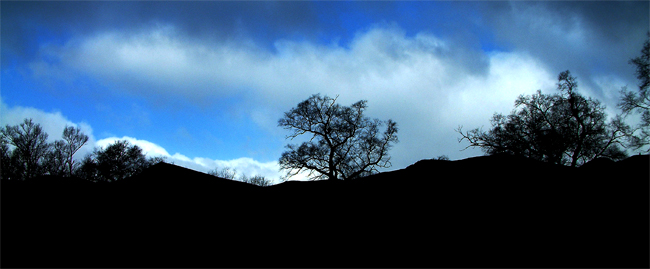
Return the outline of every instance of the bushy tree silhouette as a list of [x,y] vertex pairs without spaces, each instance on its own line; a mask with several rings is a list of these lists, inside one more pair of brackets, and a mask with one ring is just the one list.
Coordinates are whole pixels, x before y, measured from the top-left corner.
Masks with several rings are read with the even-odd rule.
[[142,153],[142,149],[136,145],[130,145],[129,141],[119,140],[103,149],[96,148],[94,152],[85,157],[78,171],[78,176],[93,181],[97,181],[112,182],[136,175],[145,169],[163,160],[160,158],[148,158]]
[[479,147],[488,154],[507,153],[524,156],[542,161],[573,166],[577,166],[599,157],[606,157],[617,160],[627,156],[619,146],[623,146],[623,141],[630,129],[623,121],[620,116],[615,117],[610,123],[606,123],[605,107],[596,100],[584,97],[577,93],[577,81],[568,70],[560,73],[557,86],[559,94],[544,95],[539,91],[531,96],[519,96],[515,103],[515,110],[509,115],[495,114],[492,119],[492,129],[487,132],[477,128],[464,133],[461,126],[457,130],[461,135],[459,142],[466,140],[471,144],[467,147]]
[[[75,153],[86,144],[89,138],[77,127],[66,126],[62,134],[63,140],[58,140],[52,143],[47,143],[48,134],[43,131],[40,124],[35,123],[31,119],[25,119],[23,123],[15,126],[7,126],[2,128],[0,138],[1,175],[2,179],[26,179],[43,175],[71,176],[74,172],[78,165],[74,157]],[[10,150],[9,145],[13,145],[14,149]]]
[[69,174],[66,174],[66,157],[64,151],[66,147],[64,140],[58,140],[50,144],[51,149],[46,153],[44,164],[46,173],[52,175],[61,176],[65,175],[69,176]]
[[[10,179],[26,179],[41,175],[44,171],[45,167],[44,163],[45,157],[49,150],[50,146],[47,142],[48,134],[44,132],[40,124],[34,123],[32,119],[25,119],[23,123],[12,127],[8,125],[0,130],[2,138],[3,164],[2,173],[3,178]],[[7,143],[12,145],[16,148],[10,153]]]
[[[308,142],[304,142],[300,146],[292,144],[285,146],[288,150],[283,153],[279,161],[281,168],[287,171],[287,177],[293,176],[306,169],[312,179],[326,179],[330,180],[345,179],[351,179],[368,175],[377,171],[377,167],[390,167],[390,158],[388,151],[392,145],[397,142],[397,124],[391,120],[384,122],[377,119],[372,120],[362,115],[367,106],[365,100],[359,101],[348,107],[336,104],[336,99],[317,94],[298,104],[283,116],[279,121],[279,126],[293,132],[287,137],[292,139],[300,135],[306,134],[312,136]],[[386,124],[386,128],[382,134],[379,128]]]

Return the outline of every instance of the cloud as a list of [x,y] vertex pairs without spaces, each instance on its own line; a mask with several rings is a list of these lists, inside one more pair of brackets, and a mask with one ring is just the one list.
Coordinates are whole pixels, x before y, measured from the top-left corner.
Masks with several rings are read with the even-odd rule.
[[[99,79],[117,84],[122,90],[139,92],[143,94],[178,94],[186,97],[225,96],[246,89],[264,90],[267,94],[274,94],[279,91],[324,90],[342,91],[361,84],[362,80],[372,80],[381,83],[395,74],[394,68],[430,59],[418,59],[423,53],[444,57],[456,51],[444,46],[442,41],[424,33],[413,38],[406,38],[404,32],[397,27],[377,28],[358,34],[347,49],[336,45],[324,46],[306,42],[279,40],[275,42],[275,53],[257,46],[251,41],[225,42],[212,46],[181,35],[173,25],[159,25],[147,27],[136,33],[102,32],[89,37],[76,38],[62,46],[43,47],[41,53],[62,63],[62,67],[89,74]],[[51,73],[44,61],[35,61],[32,68],[41,73]]]
[[181,31],[189,36],[214,40],[236,40],[242,35],[253,36],[260,40],[266,40],[278,35],[292,35],[298,33],[316,34],[318,29],[318,11],[311,2],[278,2],[268,1],[254,2],[222,1],[212,2],[208,1],[192,2],[185,1],[175,2],[124,1],[86,2],[71,3],[65,2],[26,2],[16,1],[3,3],[1,14],[3,29],[2,34],[4,38],[2,50],[12,53],[3,54],[2,65],[9,64],[16,58],[31,59],[44,37],[87,35],[100,31],[131,32],[135,28],[145,25],[153,25],[160,22],[164,22],[176,25]]
[[139,147],[143,150],[143,153],[150,157],[154,157],[158,156],[165,157],[170,157],[169,153],[162,147],[154,143],[145,140],[141,140],[131,137],[125,136],[121,138],[115,137],[110,137],[98,140],[96,143],[97,146],[103,149],[114,143],[119,140],[124,140],[128,142],[132,145],[135,145]]
[[118,90],[140,95],[154,103],[165,104],[165,100],[184,98],[198,104],[235,96],[242,98],[241,107],[253,121],[271,134],[280,135],[276,124],[283,112],[315,93],[340,96],[338,102],[348,105],[363,98],[369,101],[368,117],[396,120],[400,127],[400,143],[394,147],[393,164],[398,167],[404,167],[420,159],[446,154],[455,159],[480,154],[479,150],[458,152],[464,146],[458,145],[453,129],[460,125],[471,127],[486,125],[493,112],[508,113],[518,95],[549,87],[554,81],[554,77],[538,59],[526,52],[495,52],[485,54],[426,32],[420,32],[410,36],[395,23],[384,23],[358,32],[349,44],[317,44],[312,42],[280,39],[274,43],[274,50],[265,49],[250,41],[208,43],[182,35],[174,25],[159,24],[142,28],[138,31],[124,33],[109,31],[74,39],[62,46],[48,48],[42,52],[60,61],[59,67],[83,73],[115,85]]
[[613,89],[603,87],[596,81],[600,76],[615,75],[626,81],[634,81],[633,68],[627,63],[630,58],[638,56],[643,43],[650,28],[649,22],[650,6],[647,1],[606,1],[602,2],[576,1],[534,1],[515,1],[497,4],[485,3],[483,22],[491,27],[497,39],[502,43],[519,51],[523,51],[540,60],[551,72],[558,73],[568,69],[582,81],[581,88],[588,88],[600,99],[614,105],[616,100],[605,99],[610,91],[617,92],[621,85]]

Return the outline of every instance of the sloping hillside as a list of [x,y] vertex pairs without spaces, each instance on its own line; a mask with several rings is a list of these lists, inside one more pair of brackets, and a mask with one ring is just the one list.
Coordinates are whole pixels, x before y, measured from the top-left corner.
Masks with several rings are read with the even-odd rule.
[[649,239],[649,157],[637,156],[618,162],[598,160],[581,168],[562,167],[510,156],[479,157],[456,161],[423,160],[403,169],[346,182],[288,182],[265,188],[219,178],[169,164],[156,165],[136,177],[109,184],[88,183],[82,180],[47,177],[20,182],[2,182],[2,267],[9,267],[648,267]]

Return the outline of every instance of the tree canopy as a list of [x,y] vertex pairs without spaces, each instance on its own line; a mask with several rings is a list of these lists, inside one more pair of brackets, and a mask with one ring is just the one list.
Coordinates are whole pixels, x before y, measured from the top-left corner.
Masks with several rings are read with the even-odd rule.
[[[286,146],[287,150],[282,155],[279,161],[281,168],[287,171],[287,176],[293,176],[305,170],[312,179],[344,180],[361,177],[377,172],[377,167],[390,167],[390,158],[388,151],[394,143],[398,142],[397,133],[397,124],[391,120],[383,121],[364,117],[363,113],[367,106],[367,101],[363,100],[355,103],[350,106],[343,106],[336,103],[336,98],[316,94],[299,104],[284,115],[279,121],[279,126],[293,132],[287,138],[293,139],[301,135],[311,136],[310,140],[299,145],[291,144]],[[385,130],[381,131],[382,126],[386,126]]]
[[89,154],[80,162],[74,155],[88,142],[89,137],[83,133],[79,127],[66,126],[62,133],[62,139],[47,143],[48,134],[44,132],[40,124],[34,123],[32,119],[25,119],[22,123],[12,126],[8,125],[0,129],[0,177],[5,180],[24,180],[45,175],[50,175],[70,177],[74,176],[93,181],[114,181],[138,174],[146,168],[164,160],[160,157],[148,158],[143,154],[142,149],[135,145],[131,145],[126,141],[117,141],[104,149],[96,148],[93,153]]
[[[2,146],[3,160],[3,178],[22,179],[31,178],[44,173],[44,163],[45,157],[50,149],[50,144],[47,142],[48,134],[43,131],[42,127],[38,124],[34,123],[32,119],[25,119],[23,123],[13,126],[8,125],[0,130]],[[12,145],[16,148],[10,152],[7,143]]]
[[160,158],[147,158],[143,153],[141,148],[136,145],[132,145],[127,141],[123,140],[119,140],[103,149],[96,148],[94,152],[84,158],[80,168],[78,170],[78,175],[89,180],[94,181],[112,182],[133,176],[138,174],[147,168],[163,160]]
[[488,154],[507,153],[526,156],[530,158],[552,163],[574,166],[578,166],[598,157],[606,157],[616,160],[624,158],[627,154],[618,146],[624,146],[623,142],[630,128],[618,116],[606,124],[605,107],[596,100],[582,96],[577,91],[578,83],[568,70],[559,74],[557,86],[558,94],[544,94],[540,91],[531,96],[519,96],[515,102],[515,110],[509,115],[495,114],[491,121],[493,128],[486,132],[478,128],[463,133],[461,126],[457,130],[461,135],[459,142],[466,140],[471,144],[467,147],[479,147]]
[[78,168],[79,164],[74,158],[74,156],[78,150],[86,144],[89,138],[88,136],[82,133],[79,127],[66,126],[63,132],[63,140],[58,140],[51,144],[52,150],[50,150],[46,158],[47,160],[48,169],[51,174],[57,175],[72,176],[73,172]]

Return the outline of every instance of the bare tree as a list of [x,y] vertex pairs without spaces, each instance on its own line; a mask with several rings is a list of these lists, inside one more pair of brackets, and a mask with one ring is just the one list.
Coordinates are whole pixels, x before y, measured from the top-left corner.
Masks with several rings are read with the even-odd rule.
[[88,136],[82,133],[79,127],[66,126],[63,133],[63,140],[65,143],[62,149],[63,156],[65,157],[65,172],[67,176],[71,176],[75,168],[77,168],[78,164],[74,159],[74,156],[78,150],[86,144],[89,138]]
[[7,138],[5,137],[3,133],[0,133],[0,176],[3,180],[16,179],[17,170],[16,160],[12,151],[9,147]]
[[257,175],[250,177],[248,177],[244,175],[243,174],[240,178],[240,181],[251,184],[263,187],[270,186],[272,185],[272,183],[269,179],[268,181],[264,176]]
[[446,155],[441,155],[433,159],[435,160],[446,161],[450,161],[450,158]]
[[224,167],[220,168],[216,168],[208,172],[209,175],[231,180],[235,180],[247,183],[264,187],[272,185],[272,181],[267,179],[263,176],[257,175],[249,177],[242,173],[240,176],[237,176],[238,172],[236,169],[229,167]]
[[[639,89],[638,92],[630,91],[629,92],[625,86],[621,91],[622,97],[618,105],[625,115],[628,115],[632,113],[637,113],[641,114],[641,122],[634,132],[639,134],[630,136],[630,143],[631,147],[638,150],[645,146],[650,145],[650,95],[648,91],[650,88],[650,32],[648,32],[649,39],[646,40],[641,51],[641,56],[632,59],[628,62],[636,66],[636,71],[635,73],[639,81],[638,85]],[[645,151],[650,152],[650,147]]]
[[79,149],[86,144],[88,140],[88,136],[82,133],[79,127],[66,126],[62,134],[63,140],[58,140],[51,144],[51,149],[46,156],[47,161],[46,162],[47,169],[50,174],[57,175],[72,176],[74,170],[78,168],[79,164],[74,158],[74,156]]
[[626,156],[623,150],[618,146],[624,146],[623,141],[630,129],[622,120],[619,115],[610,122],[606,123],[605,107],[597,101],[582,96],[576,92],[578,83],[575,78],[570,75],[569,71],[563,71],[558,77],[558,89],[561,94],[546,95],[538,91],[534,96],[519,96],[515,103],[515,110],[508,116],[495,114],[491,121],[493,128],[487,132],[477,128],[464,133],[461,126],[457,130],[461,135],[459,142],[466,140],[471,144],[467,147],[481,147],[487,154],[507,153],[521,155],[542,161],[573,166],[577,166],[598,157],[607,157],[613,159],[620,159]]
[[[287,171],[287,177],[293,176],[305,170],[312,179],[326,179],[330,180],[359,178],[376,172],[378,167],[390,167],[390,158],[388,151],[392,145],[397,142],[397,124],[391,120],[384,122],[377,119],[372,120],[363,116],[363,112],[367,108],[366,101],[359,101],[348,107],[336,104],[336,99],[317,94],[298,104],[283,116],[279,121],[279,126],[294,132],[287,137],[293,139],[300,135],[306,134],[312,136],[310,140],[299,145],[290,144],[285,147],[289,150],[283,153],[279,161],[281,168]],[[380,129],[383,125],[387,125],[383,134]]]
[[62,140],[58,140],[51,144],[50,149],[46,155],[44,163],[46,172],[51,175],[55,175],[60,176],[66,175],[65,171],[66,169],[66,158],[64,154],[65,146],[65,142]]
[[16,174],[22,179],[31,178],[42,174],[43,170],[43,160],[49,150],[50,145],[46,142],[48,135],[44,132],[39,124],[35,124],[31,118],[23,120],[24,122],[16,126],[10,126],[8,125],[0,130],[4,140],[15,147],[12,154],[16,164]]
[[236,170],[230,167],[222,167],[221,169],[217,168],[208,172],[208,174],[214,176],[226,179],[235,180],[237,172]]

